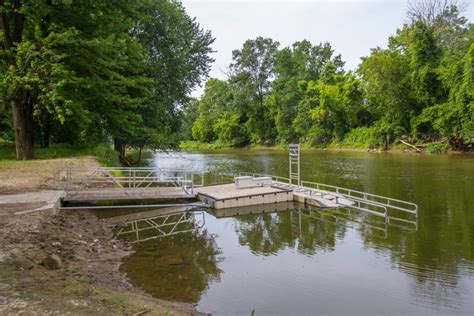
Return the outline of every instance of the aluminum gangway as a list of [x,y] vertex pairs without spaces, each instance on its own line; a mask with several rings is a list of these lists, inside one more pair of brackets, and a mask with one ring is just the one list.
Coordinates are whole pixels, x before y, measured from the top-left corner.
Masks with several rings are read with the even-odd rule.
[[204,173],[200,172],[192,172],[181,169],[164,169],[152,167],[137,167],[133,168],[121,167],[105,167],[96,166],[92,167],[69,167],[61,168],[56,172],[55,177],[59,186],[66,192],[62,201],[91,201],[108,200],[131,199],[168,199],[195,198],[196,196],[194,189],[204,184]]

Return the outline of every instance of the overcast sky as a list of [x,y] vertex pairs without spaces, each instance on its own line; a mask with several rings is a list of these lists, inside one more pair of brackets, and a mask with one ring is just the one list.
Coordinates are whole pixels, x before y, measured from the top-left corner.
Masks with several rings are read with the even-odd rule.
[[[327,41],[331,44],[336,53],[341,55],[346,64],[346,70],[355,69],[359,63],[361,57],[370,54],[370,49],[378,46],[386,47],[388,38],[406,21],[407,0],[289,0],[285,1],[257,0],[252,1],[240,0],[182,0],[183,5],[190,16],[195,17],[204,29],[210,30],[216,39],[213,45],[215,61],[209,76],[222,79],[226,78],[225,71],[231,61],[232,50],[241,48],[244,41],[248,39],[253,39],[259,36],[270,37],[274,40],[280,42],[280,47],[288,46],[297,41],[306,39],[315,44]],[[464,14],[471,22],[474,18],[473,5],[470,5]],[[202,88],[197,88],[193,95],[199,97],[202,93]]]

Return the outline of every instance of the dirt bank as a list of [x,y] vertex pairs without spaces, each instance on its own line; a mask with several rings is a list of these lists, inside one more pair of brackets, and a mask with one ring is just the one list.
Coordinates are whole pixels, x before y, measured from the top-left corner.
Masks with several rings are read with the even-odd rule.
[[56,184],[54,180],[54,175],[57,170],[62,167],[85,166],[98,166],[97,158],[90,156],[83,157],[67,158],[40,160],[20,161],[8,160],[0,161],[0,194],[6,194],[23,193],[56,188]]
[[[56,216],[44,211],[20,215],[13,215],[14,211],[21,211],[21,208],[34,208],[41,205],[16,204],[2,203],[0,207],[0,315],[62,315],[67,314],[78,315],[189,315],[198,314],[191,305],[169,302],[155,299],[130,285],[118,269],[122,258],[130,254],[129,248],[126,244],[114,239],[111,228],[92,214],[86,211],[74,212],[62,212]],[[98,164],[94,157],[82,157],[78,158],[25,161],[27,162],[0,161],[0,194],[22,193],[55,188],[53,174],[61,166],[92,166]]]
[[122,258],[129,254],[127,246],[113,238],[111,229],[89,212],[63,213],[54,215],[39,213],[12,217],[5,223],[0,224],[0,314],[17,314],[22,312],[28,314],[89,314],[114,315],[118,314],[131,315],[139,313],[155,315],[170,314],[195,314],[191,305],[167,302],[154,299],[131,286],[118,270]]

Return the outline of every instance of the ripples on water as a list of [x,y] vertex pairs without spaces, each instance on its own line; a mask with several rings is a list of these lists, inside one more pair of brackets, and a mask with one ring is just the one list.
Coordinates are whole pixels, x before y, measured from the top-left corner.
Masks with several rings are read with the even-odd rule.
[[[206,212],[204,227],[193,232],[153,240],[135,245],[136,253],[127,259],[122,268],[130,277],[133,282],[156,297],[194,303],[201,311],[219,314],[238,314],[249,315],[254,308],[257,315],[276,314],[423,314],[470,313],[474,311],[474,175],[474,158],[467,156],[445,156],[314,152],[302,152],[302,179],[341,186],[412,201],[418,204],[420,215],[417,225],[402,228],[389,225],[360,212],[310,210],[298,204],[278,213],[240,215],[220,218]],[[152,164],[164,168],[184,168],[197,170],[226,172],[245,171],[267,173],[286,176],[288,172],[287,152],[281,151],[222,151],[224,152],[158,154]]]

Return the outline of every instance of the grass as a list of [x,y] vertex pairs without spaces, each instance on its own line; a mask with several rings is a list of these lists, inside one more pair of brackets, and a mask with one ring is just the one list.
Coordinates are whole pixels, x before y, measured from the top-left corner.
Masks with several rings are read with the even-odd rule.
[[125,306],[126,301],[125,297],[121,296],[117,297],[115,297],[109,298],[109,302],[112,307],[117,310],[120,310],[124,308]]
[[132,149],[127,151],[126,155],[126,159],[134,164],[133,165],[133,166],[138,167],[148,167],[149,165],[148,160],[150,160],[153,156],[153,151],[145,149],[142,150],[141,157],[140,161],[138,161],[139,151],[136,149]]
[[66,274],[67,274],[67,282],[64,288],[64,291],[68,294],[80,294],[82,291],[82,284],[74,279],[73,273],[74,275],[74,270],[68,270]]
[[[106,166],[120,166],[120,164],[117,153],[108,145],[86,146],[76,146],[65,144],[55,144],[47,148],[41,148],[39,147],[35,148],[35,155],[36,159],[48,159],[63,158],[85,156],[95,156],[101,165]],[[0,161],[16,160],[15,146],[13,142],[11,142],[0,140]]]

